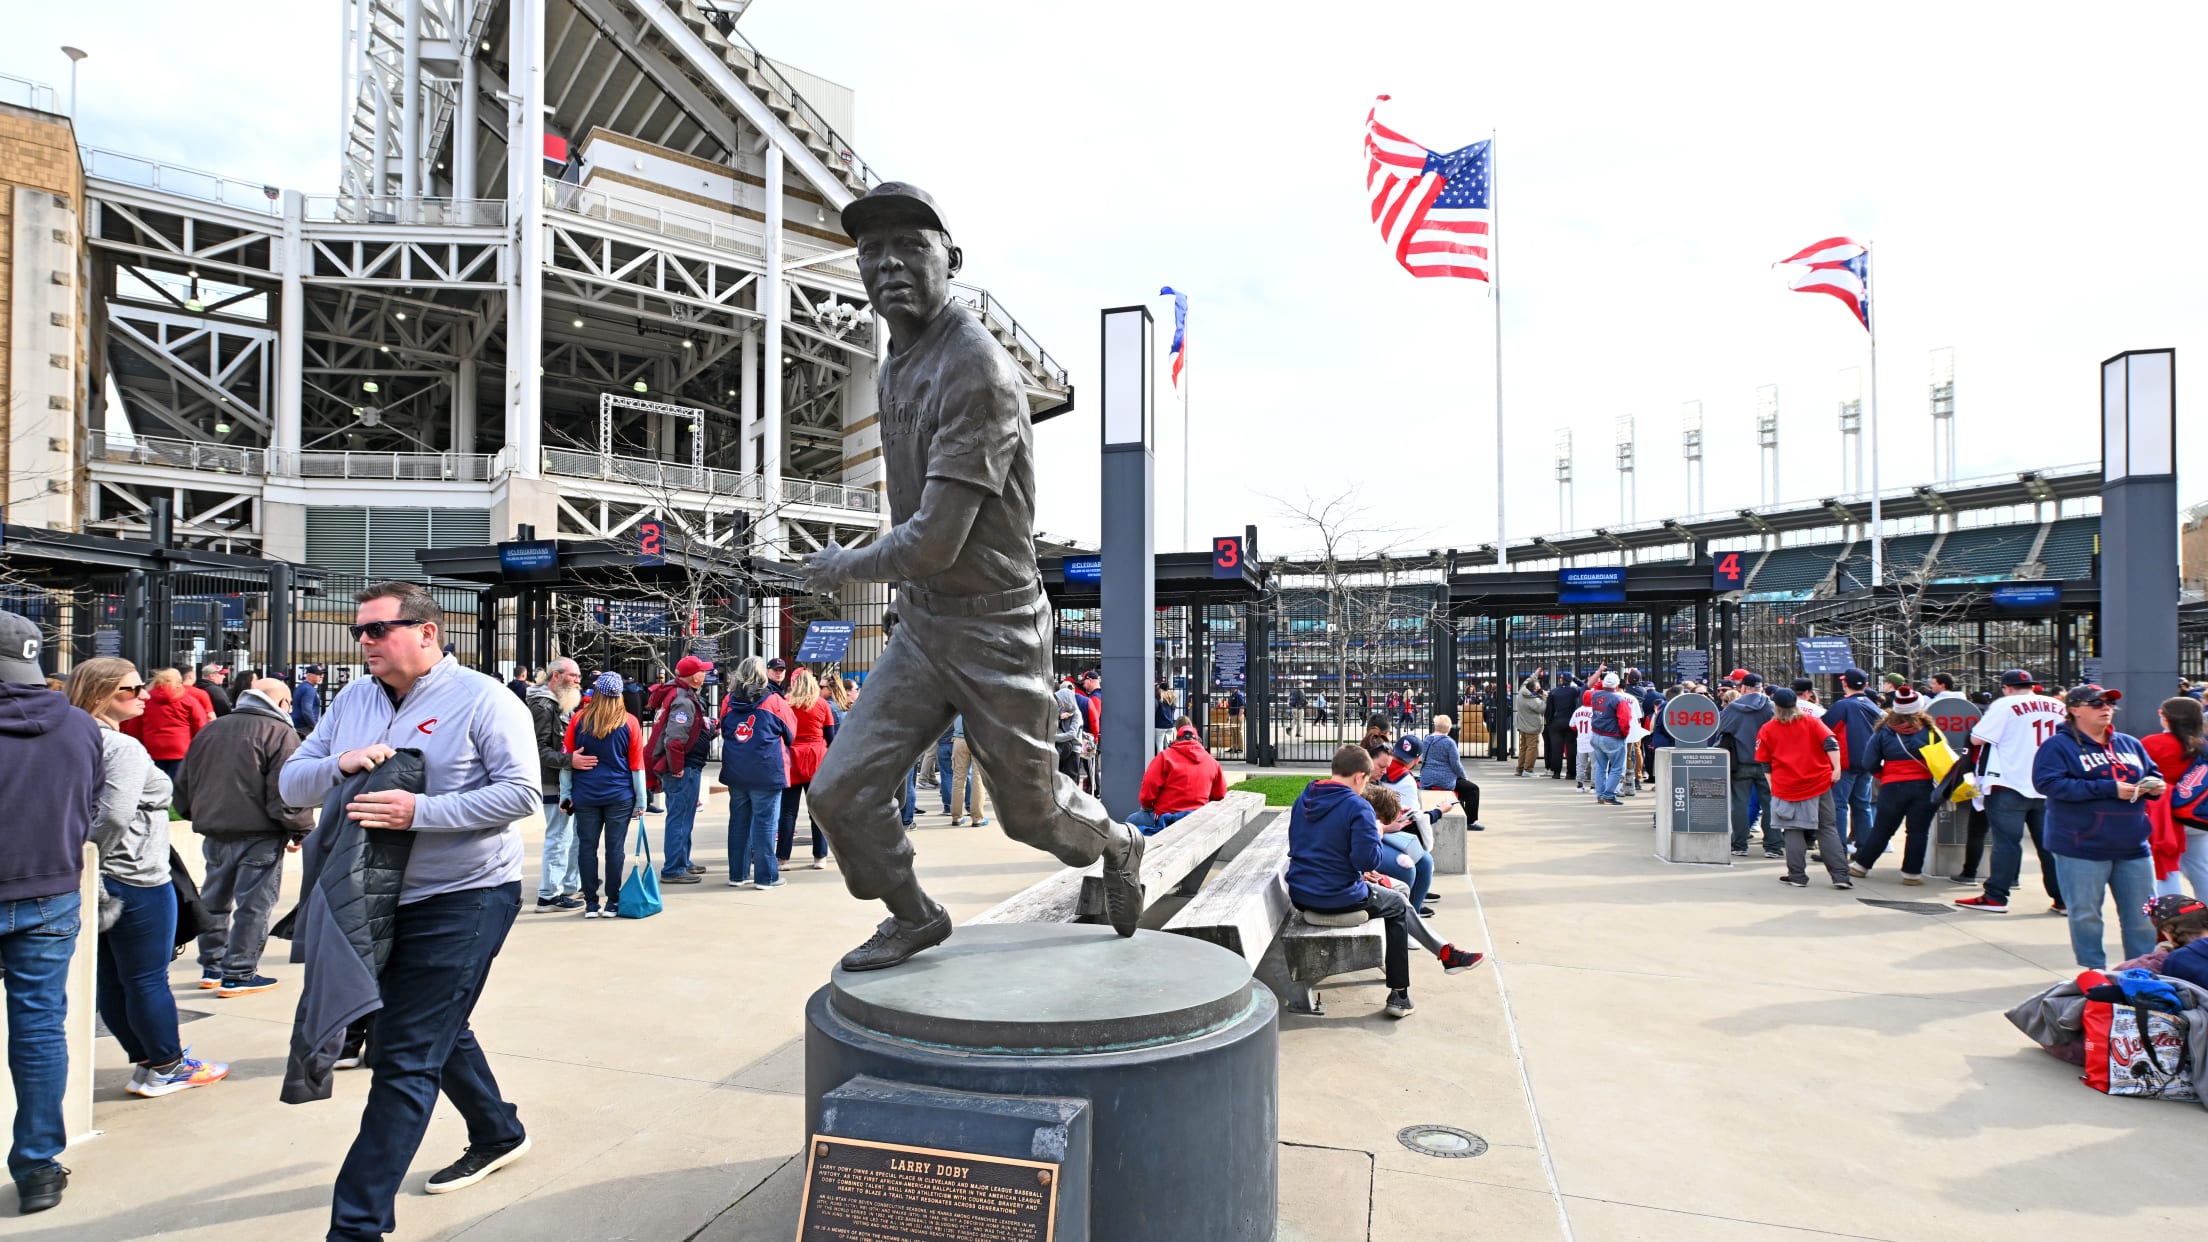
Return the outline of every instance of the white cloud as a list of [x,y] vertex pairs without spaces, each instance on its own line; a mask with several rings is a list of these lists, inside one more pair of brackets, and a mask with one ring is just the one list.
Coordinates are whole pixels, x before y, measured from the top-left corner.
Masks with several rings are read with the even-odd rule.
[[[1955,347],[1963,474],[2063,464],[2097,456],[2097,362],[2122,348],[2175,345],[2186,358],[2208,357],[2208,266],[2190,241],[2204,180],[2193,55],[2208,27],[2197,6],[2132,5],[2118,21],[2040,20],[2031,8],[1870,4],[1830,11],[1396,3],[1314,9],[1136,2],[1108,5],[761,1],[743,24],[762,49],[858,91],[857,148],[883,174],[920,181],[941,198],[983,283],[1076,375],[1081,408],[1041,429],[1044,528],[1086,536],[1096,530],[1096,312],[1171,285],[1191,293],[1196,542],[1256,521],[1273,551],[1296,543],[1266,495],[1352,486],[1437,542],[1469,546],[1494,536],[1491,318],[1481,285],[1409,279],[1384,252],[1364,211],[1359,129],[1373,94],[1392,93],[1391,124],[1436,148],[1457,147],[1499,128],[1510,530],[1520,536],[1556,526],[1552,430],[1575,429],[1580,526],[1615,520],[1612,420],[1638,418],[1644,519],[1684,504],[1677,424],[1683,400],[1705,402],[1711,507],[1754,502],[1754,388],[1780,386],[1783,489],[1799,499],[1838,488],[1835,372],[1862,361],[1862,334],[1835,301],[1790,293],[1768,263],[1819,237],[1845,233],[1876,241],[1886,483],[1928,476],[1927,351]],[[334,181],[336,14],[327,5],[229,3],[222,27],[173,5],[110,0],[93,30],[62,6],[22,7],[4,71],[65,81],[58,43],[85,45],[83,140],[318,191]],[[1179,537],[1180,421],[1165,415],[1157,478],[1161,541]],[[2186,440],[2179,459],[2197,481],[2208,447]]]

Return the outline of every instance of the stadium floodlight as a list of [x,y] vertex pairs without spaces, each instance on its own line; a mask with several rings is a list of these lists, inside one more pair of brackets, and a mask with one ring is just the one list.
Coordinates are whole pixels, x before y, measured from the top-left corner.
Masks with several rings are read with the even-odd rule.
[[1954,351],[1952,347],[1944,347],[1930,351],[1929,408],[1934,424],[1934,445],[1935,478],[1951,482],[1956,478],[1956,439],[1955,424]]
[[1620,484],[1620,512],[1623,523],[1629,525],[1634,522],[1637,505],[1637,478],[1634,459],[1635,445],[1635,428],[1633,415],[1621,415],[1615,421],[1615,458]]
[[1555,478],[1559,488],[1558,524],[1560,530],[1572,530],[1573,441],[1571,429],[1565,428],[1556,431],[1554,467]]
[[1862,373],[1860,368],[1850,367],[1838,371],[1837,392],[1840,431],[1842,438],[1841,470],[1843,495],[1854,495],[1864,490],[1863,473],[1863,410]]
[[1778,465],[1778,390],[1776,385],[1763,385],[1757,389],[1756,422],[1757,443],[1759,448],[1759,491],[1764,505],[1775,505],[1780,497]]
[[1687,466],[1688,510],[1689,515],[1699,515],[1703,508],[1703,442],[1704,418],[1702,401],[1694,400],[1685,403],[1682,409],[1682,453]]

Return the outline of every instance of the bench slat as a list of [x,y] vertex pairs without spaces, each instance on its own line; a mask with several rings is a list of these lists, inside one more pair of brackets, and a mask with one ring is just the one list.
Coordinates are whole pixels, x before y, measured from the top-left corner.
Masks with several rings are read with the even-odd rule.
[[1166,924],[1162,929],[1220,945],[1243,956],[1253,967],[1262,959],[1291,910],[1285,880],[1288,816],[1283,812],[1243,849],[1241,853]]
[[[1222,801],[1207,804],[1148,839],[1142,866],[1145,907],[1192,880],[1200,883],[1205,867],[1264,805],[1263,795],[1248,791],[1228,793]],[[1101,921],[1107,916],[1100,870],[1084,874],[1075,921]]]

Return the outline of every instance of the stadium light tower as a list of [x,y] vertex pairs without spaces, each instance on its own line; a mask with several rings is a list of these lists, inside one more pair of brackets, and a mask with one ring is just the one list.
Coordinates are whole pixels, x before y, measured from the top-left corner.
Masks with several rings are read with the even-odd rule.
[[1685,402],[1682,413],[1682,450],[1687,472],[1688,504],[1688,516],[1701,516],[1704,507],[1703,480],[1703,409],[1700,400]]
[[1864,490],[1863,465],[1863,421],[1862,380],[1860,368],[1850,367],[1841,369],[1838,374],[1839,425],[1842,439],[1842,495],[1854,495]]
[[1955,417],[1954,352],[1952,346],[1932,350],[1930,357],[1929,401],[1934,433],[1933,453],[1936,479],[1951,482],[1957,477]]
[[1778,429],[1778,391],[1776,385],[1763,385],[1757,390],[1756,431],[1759,454],[1759,491],[1763,505],[1777,504],[1779,497]]
[[1623,415],[1616,419],[1616,444],[1615,455],[1620,487],[1620,512],[1623,524],[1630,525],[1636,520],[1637,498],[1637,480],[1634,460],[1635,436],[1633,415]]
[[1555,446],[1554,471],[1559,490],[1558,530],[1564,531],[1572,530],[1572,471],[1573,467],[1572,432],[1567,428],[1557,431],[1554,442]]

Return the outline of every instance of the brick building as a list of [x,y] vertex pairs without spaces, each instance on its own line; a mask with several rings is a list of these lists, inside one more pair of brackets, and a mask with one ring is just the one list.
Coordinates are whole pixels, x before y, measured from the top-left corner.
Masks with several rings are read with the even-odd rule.
[[0,392],[6,414],[0,420],[0,475],[4,475],[7,521],[21,525],[70,530],[77,524],[79,488],[76,443],[88,372],[81,291],[85,267],[80,211],[84,193],[83,173],[71,124],[66,116],[0,101],[0,287],[8,295],[0,301]]

